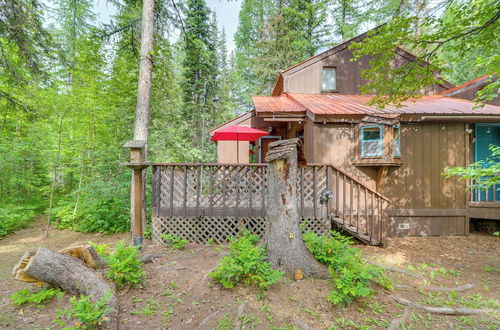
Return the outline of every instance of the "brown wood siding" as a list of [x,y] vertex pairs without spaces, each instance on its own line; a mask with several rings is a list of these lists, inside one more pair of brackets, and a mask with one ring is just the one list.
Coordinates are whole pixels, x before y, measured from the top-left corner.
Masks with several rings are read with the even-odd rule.
[[[307,62],[301,65],[296,68],[282,74],[283,76],[282,87],[280,79],[278,81],[283,92],[298,93],[321,93],[321,74],[323,66],[331,66],[336,67],[337,77],[337,92],[341,94],[361,94],[360,89],[363,83],[360,73],[364,69],[369,68],[369,61],[372,57],[364,57],[355,62],[351,62],[352,52],[349,48],[345,48],[327,57],[308,65]],[[442,92],[447,89],[440,85],[435,85],[428,88],[423,92],[426,94],[434,94]],[[395,53],[394,62],[395,65],[402,65],[409,62],[408,58]]]
[[[403,165],[399,167],[390,167],[386,176],[382,178],[379,191],[392,201],[391,210],[396,212],[390,217],[389,234],[393,236],[418,235],[463,235],[467,233],[467,197],[465,181],[452,178],[445,178],[442,174],[446,167],[461,166],[467,165],[468,142],[465,134],[466,123],[401,123],[401,158]],[[327,124],[315,123],[313,162],[318,163],[330,163],[343,169],[368,186],[376,188],[377,167],[359,167],[352,165],[359,156],[359,125],[343,124]],[[410,222],[410,229],[399,229],[399,223]]]

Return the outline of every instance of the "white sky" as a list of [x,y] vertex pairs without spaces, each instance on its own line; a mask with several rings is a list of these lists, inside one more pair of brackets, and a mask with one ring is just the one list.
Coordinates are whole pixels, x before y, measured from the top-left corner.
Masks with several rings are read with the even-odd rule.
[[[238,26],[239,16],[239,12],[242,0],[206,0],[208,7],[209,7],[216,12],[219,28],[225,30],[227,38],[228,51],[234,50],[234,35]],[[95,4],[94,11],[98,16],[99,21],[105,23],[109,23],[112,15],[115,13],[115,8],[105,0],[95,0]]]

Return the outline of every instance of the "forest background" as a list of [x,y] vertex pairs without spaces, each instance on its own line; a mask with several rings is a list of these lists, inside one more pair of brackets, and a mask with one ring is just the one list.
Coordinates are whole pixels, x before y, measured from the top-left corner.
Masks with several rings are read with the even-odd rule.
[[[56,226],[86,232],[99,231],[107,234],[129,229],[129,190],[131,170],[119,164],[128,160],[128,151],[121,146],[132,137],[137,85],[139,37],[142,2],[138,0],[108,0],[116,9],[110,24],[102,24],[96,19],[94,0],[0,0],[0,238],[30,222],[36,215],[49,213]],[[432,61],[434,70],[441,70],[444,78],[456,84],[499,71],[499,27],[500,5],[498,0],[242,0],[234,50],[228,53],[226,33],[218,28],[216,15],[203,0],[156,0],[154,61],[148,157],[150,161],[173,162],[210,162],[216,160],[215,144],[209,143],[206,132],[222,122],[251,108],[251,95],[269,93],[279,72],[342,41],[384,23],[380,34],[356,50],[358,55],[389,54],[394,45],[402,44],[417,54],[419,61]],[[422,85],[431,83],[435,76],[404,70],[396,72],[384,65],[385,57],[379,56],[365,77],[371,81],[366,91],[395,97],[380,100],[381,105],[415,95]],[[499,84],[491,83],[484,97],[492,97]],[[201,148],[203,136],[207,147],[203,154]]]

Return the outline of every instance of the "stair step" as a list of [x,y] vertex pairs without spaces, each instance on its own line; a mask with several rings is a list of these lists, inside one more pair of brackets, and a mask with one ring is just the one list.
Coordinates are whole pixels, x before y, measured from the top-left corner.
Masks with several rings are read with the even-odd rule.
[[332,219],[338,226],[357,238],[363,242],[363,243],[376,246],[381,245],[380,242],[363,233],[358,232],[357,228],[348,224],[343,221],[343,219],[337,217],[333,217]]

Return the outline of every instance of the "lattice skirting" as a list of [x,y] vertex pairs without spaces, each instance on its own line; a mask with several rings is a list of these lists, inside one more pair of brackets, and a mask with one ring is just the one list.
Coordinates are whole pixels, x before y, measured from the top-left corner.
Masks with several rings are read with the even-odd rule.
[[[253,233],[261,236],[265,233],[266,219],[259,217],[242,218],[228,217],[223,218],[211,217],[198,217],[194,218],[178,217],[153,217],[152,222],[152,238],[155,243],[164,243],[164,240],[160,237],[164,234],[170,234],[179,236],[191,242],[198,243],[205,243],[209,240],[219,243],[224,243],[228,241],[230,237],[237,237],[245,228]],[[327,234],[331,229],[331,225],[330,220],[312,218],[310,219],[302,219],[305,224],[305,230],[313,231],[317,234],[322,235]]]

